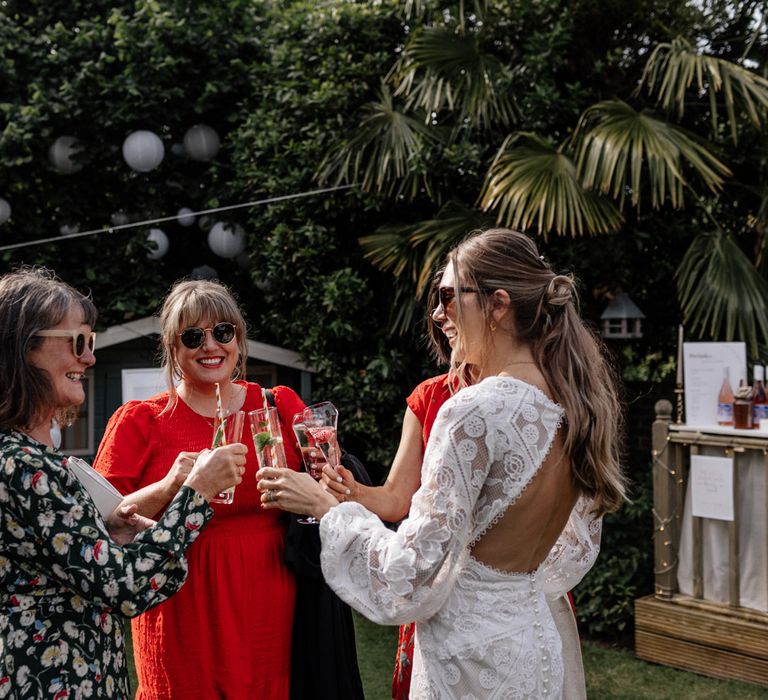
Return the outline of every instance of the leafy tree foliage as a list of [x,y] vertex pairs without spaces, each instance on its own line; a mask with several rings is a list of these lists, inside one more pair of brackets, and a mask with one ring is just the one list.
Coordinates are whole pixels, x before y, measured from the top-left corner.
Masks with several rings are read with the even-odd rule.
[[[5,2],[0,9],[0,195],[12,203],[13,217],[0,228],[2,245],[58,235],[61,226],[108,230],[116,212],[137,220],[174,215],[181,206],[198,210],[316,190],[314,175],[331,143],[350,128],[361,105],[372,98],[380,75],[395,54],[392,39],[402,28],[393,3],[227,1],[223,3],[141,0],[100,2]],[[66,240],[1,253],[5,271],[21,263],[49,265],[74,286],[92,289],[105,326],[155,312],[170,283],[200,264],[212,265],[244,303],[257,338],[301,351],[318,371],[314,395],[335,400],[341,409],[347,446],[381,467],[391,459],[404,396],[422,376],[422,350],[413,350],[414,336],[391,342],[384,333],[390,283],[363,260],[356,238],[383,220],[381,199],[352,190],[233,211],[219,216],[247,231],[247,256],[234,261],[217,258],[207,249],[204,222],[187,229],[172,221],[159,225],[170,236],[170,252],[160,261],[147,261],[146,227]],[[151,129],[163,139],[166,155],[159,169],[136,174],[122,161],[121,144],[136,129]],[[221,135],[222,147],[213,163],[200,163],[178,154],[184,132],[196,123],[207,123]],[[82,147],[75,157],[82,168],[66,176],[49,165],[48,148],[59,135],[76,136]]]

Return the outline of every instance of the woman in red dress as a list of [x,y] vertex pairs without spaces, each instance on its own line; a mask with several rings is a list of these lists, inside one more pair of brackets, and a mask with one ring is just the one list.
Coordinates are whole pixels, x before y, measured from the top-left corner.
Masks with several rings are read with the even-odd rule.
[[[246,472],[231,505],[214,504],[216,516],[191,551],[187,583],[178,596],[133,620],[133,642],[138,681],[137,700],[207,700],[211,698],[288,700],[289,696],[291,634],[295,592],[295,579],[282,562],[286,520],[279,512],[261,509],[254,476],[257,468],[253,447],[248,452]],[[94,465],[149,518],[161,513],[182,483],[198,451],[211,446],[217,402],[215,386],[219,383],[223,409],[250,411],[264,406],[260,385],[237,380],[247,361],[246,324],[236,302],[224,286],[210,281],[189,281],[176,284],[166,299],[161,314],[163,355],[169,390],[150,399],[125,403],[110,419]],[[292,415],[305,405],[293,391],[282,386],[273,393],[283,415]],[[297,469],[300,461],[291,429],[283,427],[289,468]]]

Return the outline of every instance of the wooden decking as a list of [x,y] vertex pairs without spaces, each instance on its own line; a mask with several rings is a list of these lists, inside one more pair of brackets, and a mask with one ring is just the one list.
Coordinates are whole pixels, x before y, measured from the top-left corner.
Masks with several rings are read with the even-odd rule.
[[650,595],[637,600],[635,606],[635,651],[638,658],[718,678],[743,680],[768,685],[768,614],[742,608],[732,608],[682,595],[676,594],[667,600]]

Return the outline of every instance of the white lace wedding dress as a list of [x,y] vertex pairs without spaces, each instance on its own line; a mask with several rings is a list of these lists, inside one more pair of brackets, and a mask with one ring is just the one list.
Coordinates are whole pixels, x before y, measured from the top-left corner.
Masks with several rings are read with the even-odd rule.
[[411,698],[476,700],[561,697],[563,688],[563,663],[560,640],[544,595],[556,596],[572,588],[590,568],[598,552],[599,524],[590,518],[589,499],[580,498],[563,534],[544,565],[533,573],[509,573],[493,569],[473,558],[469,548],[513,505],[537,473],[548,453],[564,411],[532,385],[506,377],[491,377],[458,393],[442,406],[431,433],[424,460],[421,487],[414,496],[409,516],[395,532],[386,528],[378,518],[357,503],[345,503],[331,509],[320,522],[322,568],[326,580],[341,598],[374,622],[386,625],[417,620]]

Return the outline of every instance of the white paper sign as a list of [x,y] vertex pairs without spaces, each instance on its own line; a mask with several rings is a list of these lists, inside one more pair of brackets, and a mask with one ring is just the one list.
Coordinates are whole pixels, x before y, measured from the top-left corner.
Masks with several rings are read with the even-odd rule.
[[140,369],[123,369],[121,373],[122,375],[122,402],[125,403],[131,400],[138,400],[142,401],[164,391],[167,387],[163,370],[159,368],[142,368]]
[[734,521],[733,458],[692,455],[690,472],[691,494],[691,511],[693,516],[698,517],[729,521]]
[[728,367],[731,386],[734,391],[738,386],[740,378],[747,378],[746,369],[746,350],[744,342],[713,343],[685,342],[684,350],[685,423],[694,426],[717,425],[717,409],[718,399],[724,376],[724,368]]

